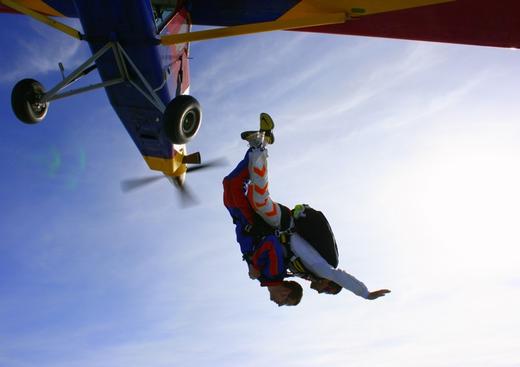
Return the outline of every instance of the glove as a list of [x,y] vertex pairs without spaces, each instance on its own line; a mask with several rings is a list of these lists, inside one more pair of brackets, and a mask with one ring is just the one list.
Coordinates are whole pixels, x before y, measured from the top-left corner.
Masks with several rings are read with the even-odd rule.
[[296,219],[301,217],[305,217],[305,208],[309,205],[305,204],[297,204],[292,211],[292,217]]
[[260,276],[261,275],[259,270],[258,270],[253,266],[251,264],[247,264],[249,265],[249,272],[248,272],[250,279],[255,280],[253,279],[258,279]]

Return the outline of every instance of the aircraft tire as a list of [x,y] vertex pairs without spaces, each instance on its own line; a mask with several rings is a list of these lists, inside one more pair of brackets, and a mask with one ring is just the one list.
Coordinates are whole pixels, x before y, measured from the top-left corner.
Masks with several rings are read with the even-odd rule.
[[189,95],[179,95],[172,100],[166,107],[163,117],[163,126],[165,134],[173,144],[185,144],[191,140],[197,133],[201,124],[202,114],[199,102],[193,97]]
[[19,120],[27,124],[34,124],[43,120],[47,114],[49,103],[38,102],[38,98],[45,93],[43,86],[38,81],[31,79],[23,79],[14,86],[11,96],[11,103],[13,111]]

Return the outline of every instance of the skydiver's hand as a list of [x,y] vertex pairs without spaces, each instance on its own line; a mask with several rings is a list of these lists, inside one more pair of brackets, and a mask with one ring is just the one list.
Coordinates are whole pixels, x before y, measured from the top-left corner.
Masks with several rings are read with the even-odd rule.
[[254,267],[251,265],[249,265],[249,275],[250,279],[255,280],[253,279],[258,279],[260,276],[261,275],[259,270],[258,270]]
[[385,296],[385,294],[390,293],[391,291],[387,289],[383,289],[375,291],[369,293],[367,299],[372,300]]

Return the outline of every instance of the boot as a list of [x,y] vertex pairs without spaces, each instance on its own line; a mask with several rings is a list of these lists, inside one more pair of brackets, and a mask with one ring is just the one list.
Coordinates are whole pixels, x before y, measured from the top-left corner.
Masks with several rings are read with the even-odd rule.
[[251,147],[259,147],[266,144],[274,144],[274,135],[272,131],[274,128],[274,123],[271,117],[266,113],[260,113],[260,129],[251,131],[245,131],[241,133],[241,138],[249,142]]

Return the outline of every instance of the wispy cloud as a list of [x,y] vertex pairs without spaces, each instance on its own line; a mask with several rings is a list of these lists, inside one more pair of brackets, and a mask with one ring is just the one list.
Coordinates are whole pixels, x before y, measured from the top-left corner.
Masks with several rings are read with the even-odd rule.
[[[277,73],[276,67],[290,54],[304,45],[306,35],[297,35],[275,46],[270,42],[269,37],[256,37],[240,38],[230,45],[222,47],[215,47],[215,53],[211,55],[211,59],[205,60],[198,65],[199,70],[194,75],[195,86],[203,88],[202,92],[216,98],[220,98],[231,93],[237,88],[248,84],[253,80],[264,76],[268,78],[270,73]],[[203,57],[197,55],[197,44],[192,51],[194,57]],[[222,42],[216,41],[215,46]]]
[[[0,83],[11,83],[19,79],[31,77],[36,78],[51,71],[58,71],[58,63],[61,62],[67,67],[71,68],[77,66],[81,56],[89,55],[85,48],[86,44],[63,34],[49,27],[47,27],[33,20],[25,19],[27,31],[32,36],[28,37],[18,34],[12,33],[13,42],[2,63],[1,67],[3,71],[0,77]],[[79,21],[72,20],[71,23],[77,28],[79,28]]]
[[[328,103],[318,97],[316,105],[321,107],[309,109],[306,105],[300,113],[299,123],[318,127],[314,122],[319,120],[336,121],[336,124],[343,124],[338,118],[345,114],[353,112],[376,97],[381,96],[396,88],[406,88],[406,84],[415,76],[426,72],[442,62],[442,57],[436,53],[433,46],[426,44],[401,44],[400,52],[393,56],[363,64],[357,68],[358,72],[354,74],[349,78],[330,84],[331,90],[327,93]],[[335,64],[332,69],[337,70],[341,68],[340,64]],[[344,65],[345,71],[349,71],[350,65]],[[362,60],[353,60],[358,63]]]

